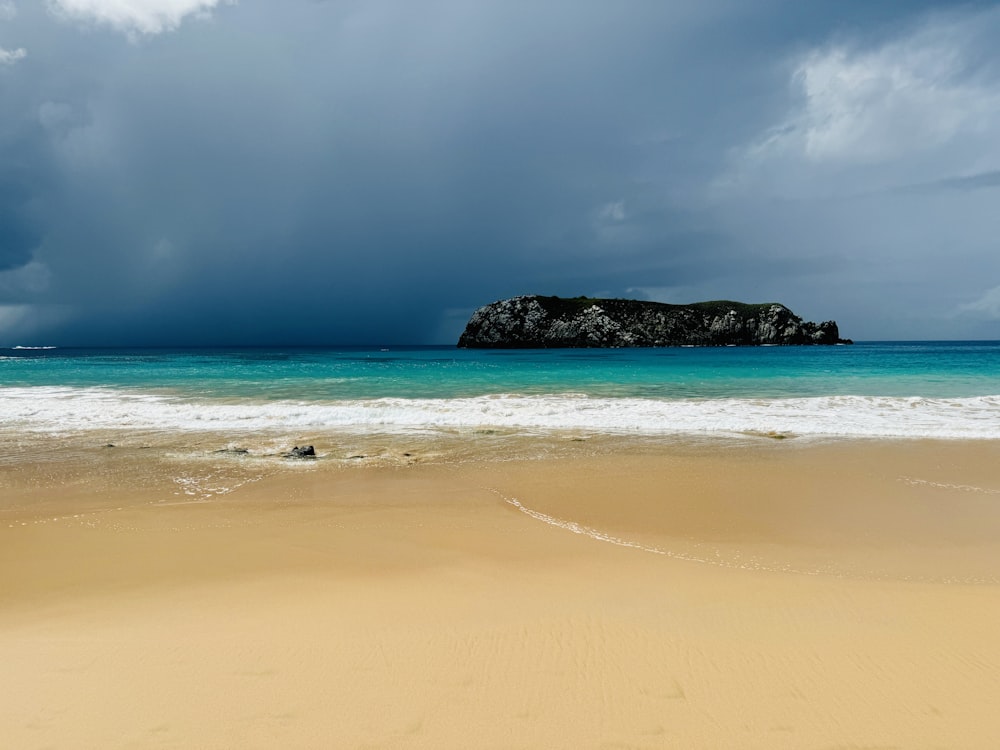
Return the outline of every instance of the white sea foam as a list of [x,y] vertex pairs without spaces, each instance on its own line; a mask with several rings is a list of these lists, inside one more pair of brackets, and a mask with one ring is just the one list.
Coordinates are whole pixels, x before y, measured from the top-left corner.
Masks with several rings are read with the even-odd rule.
[[585,430],[599,433],[662,434],[699,434],[782,433],[829,436],[982,439],[1000,439],[1000,395],[950,399],[844,396],[778,399],[689,399],[671,400],[591,397],[577,394],[549,395],[500,395],[447,399],[382,399],[316,402],[296,401],[223,401],[138,393],[99,388],[33,387],[29,388],[0,388],[0,426],[7,429],[52,433],[96,429],[247,432],[340,430],[384,432],[461,429]]
[[953,490],[970,493],[993,495],[1000,495],[1000,489],[987,488],[974,485],[936,482],[912,477],[902,476],[898,480],[913,487],[929,487],[937,489]]

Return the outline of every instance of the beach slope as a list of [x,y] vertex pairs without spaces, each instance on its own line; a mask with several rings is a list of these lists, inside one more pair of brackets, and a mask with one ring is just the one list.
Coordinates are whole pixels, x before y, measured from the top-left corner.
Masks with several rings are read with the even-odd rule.
[[282,472],[217,497],[192,500],[127,472],[100,480],[83,465],[25,467],[2,475],[5,502],[0,529],[0,720],[4,747],[117,748],[663,748],[990,747],[999,735],[1000,624],[1000,471],[992,443],[837,443],[808,446],[762,440],[736,444],[642,447],[540,460],[334,469],[320,465]]

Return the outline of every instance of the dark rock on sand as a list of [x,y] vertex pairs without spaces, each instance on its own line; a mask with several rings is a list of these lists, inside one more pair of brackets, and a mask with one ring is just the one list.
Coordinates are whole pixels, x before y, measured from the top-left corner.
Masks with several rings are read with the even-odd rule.
[[309,445],[307,446],[295,446],[292,450],[285,454],[285,458],[316,458],[316,454],[313,445]]

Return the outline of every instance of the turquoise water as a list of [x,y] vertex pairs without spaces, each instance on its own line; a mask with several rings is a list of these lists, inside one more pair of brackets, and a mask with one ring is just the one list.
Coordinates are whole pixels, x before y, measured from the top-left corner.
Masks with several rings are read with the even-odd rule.
[[1000,342],[890,342],[821,347],[702,348],[545,350],[461,350],[449,347],[302,349],[0,350],[0,417],[5,425],[37,430],[85,429],[90,425],[133,425],[169,429],[329,427],[360,430],[481,427],[584,428],[597,430],[717,432],[784,429],[806,434],[893,435],[939,437],[1000,437]]
[[910,342],[902,343],[863,343],[852,346],[806,347],[528,350],[478,351],[439,347],[399,348],[158,350],[7,350],[0,353],[0,386],[63,386],[135,389],[222,398],[329,400],[379,398],[450,398],[503,393],[538,394],[579,393],[596,396],[654,398],[777,398],[840,395],[958,397],[1000,395],[1000,342]]

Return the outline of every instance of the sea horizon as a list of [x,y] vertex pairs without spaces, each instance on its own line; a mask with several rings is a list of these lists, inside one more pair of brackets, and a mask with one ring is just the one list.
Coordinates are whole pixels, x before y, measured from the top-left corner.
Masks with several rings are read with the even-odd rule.
[[121,345],[99,344],[9,344],[0,346],[0,351],[47,351],[58,350],[81,351],[120,350],[165,350],[244,349],[363,349],[388,347],[422,349],[462,349],[471,351],[602,350],[663,350],[692,348],[707,349],[738,348],[744,349],[775,348],[822,349],[837,346],[892,344],[983,344],[1000,343],[1000,338],[951,339],[945,338],[913,339],[892,338],[880,339],[851,339],[849,343],[827,344],[735,344],[715,345],[691,344],[680,345],[611,347],[600,346],[584,347],[461,347],[455,342],[433,343],[398,343],[378,341],[359,343],[262,343],[244,344],[236,343],[190,344],[177,343],[165,344],[131,344]]

